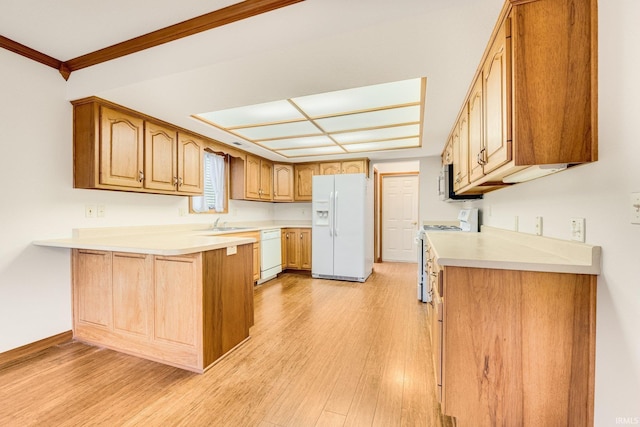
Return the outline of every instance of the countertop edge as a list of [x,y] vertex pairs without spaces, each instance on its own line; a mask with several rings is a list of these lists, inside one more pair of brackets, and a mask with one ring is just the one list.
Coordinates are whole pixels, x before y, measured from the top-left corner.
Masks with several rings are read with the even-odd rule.
[[[434,250],[439,265],[445,266],[545,272],[596,275],[601,274],[601,247],[583,243],[538,236],[483,226],[482,233],[465,233],[449,232],[427,233],[427,237]],[[516,255],[510,260],[508,256],[502,259],[499,255],[505,248],[510,249]],[[478,251],[471,251],[465,250],[464,246],[469,244],[485,248]],[[498,245],[501,250],[495,252]],[[446,236],[446,241],[440,240]]]
[[132,245],[103,242],[87,241],[79,239],[40,240],[32,242],[33,245],[47,247],[53,247],[71,249],[80,249],[100,251],[105,251],[129,253],[142,253],[146,254],[168,256],[185,255],[247,244],[252,244],[257,241],[253,238],[243,237],[224,237],[224,241],[217,241],[208,243],[191,245],[171,248],[161,248],[149,246],[130,244]]

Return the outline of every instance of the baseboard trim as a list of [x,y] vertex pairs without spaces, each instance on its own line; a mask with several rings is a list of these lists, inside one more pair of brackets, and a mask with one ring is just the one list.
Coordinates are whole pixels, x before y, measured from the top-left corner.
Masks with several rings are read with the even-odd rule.
[[0,354],[0,365],[14,361],[17,359],[30,355],[51,347],[73,340],[73,332],[70,330],[26,345],[1,353]]

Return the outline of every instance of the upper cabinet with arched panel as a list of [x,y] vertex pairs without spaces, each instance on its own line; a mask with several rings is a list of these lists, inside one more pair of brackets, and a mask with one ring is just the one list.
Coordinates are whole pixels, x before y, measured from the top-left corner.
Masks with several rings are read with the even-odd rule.
[[188,195],[193,194],[202,194],[203,182],[202,161],[204,146],[203,140],[168,124],[112,103],[93,97],[71,102],[74,106],[74,188],[118,190],[151,193]]

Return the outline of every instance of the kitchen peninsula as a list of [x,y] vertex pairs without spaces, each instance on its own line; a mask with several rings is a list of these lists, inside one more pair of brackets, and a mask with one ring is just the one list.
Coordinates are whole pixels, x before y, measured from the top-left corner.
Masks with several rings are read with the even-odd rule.
[[73,334],[75,339],[200,373],[204,371],[219,359],[249,338],[249,329],[253,322],[253,282],[252,263],[254,239],[243,237],[225,237],[206,230],[195,230],[184,227],[127,227],[121,228],[74,230],[73,238],[38,241],[33,244],[72,249]]

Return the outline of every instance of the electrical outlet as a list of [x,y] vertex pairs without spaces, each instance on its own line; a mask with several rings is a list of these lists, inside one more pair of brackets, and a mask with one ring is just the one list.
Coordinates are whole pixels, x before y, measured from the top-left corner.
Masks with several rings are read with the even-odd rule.
[[101,218],[106,216],[106,206],[103,204],[98,204],[97,207],[97,217]]
[[631,196],[630,210],[631,218],[631,223],[634,224],[640,224],[640,193],[632,193]]
[[88,204],[86,205],[85,206],[85,217],[88,218],[94,218],[96,215],[96,205]]
[[187,211],[186,208],[182,207],[180,208],[179,209],[179,216],[185,216],[187,215]]
[[541,236],[543,232],[542,229],[543,231],[542,225],[543,227],[542,218],[543,217],[536,217],[535,228],[536,235],[537,235]]
[[571,240],[582,242],[585,242],[585,229],[586,223],[585,218],[571,218],[570,222]]

